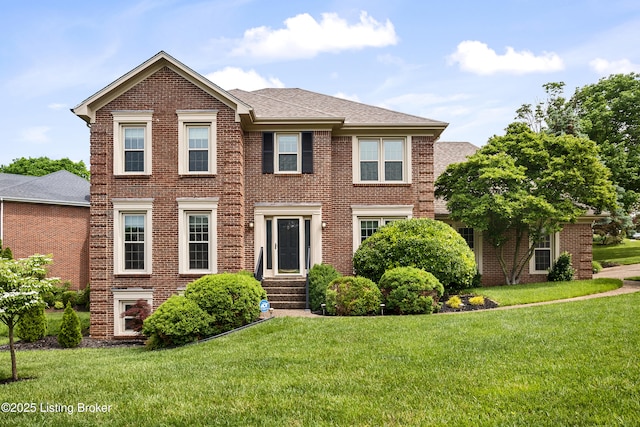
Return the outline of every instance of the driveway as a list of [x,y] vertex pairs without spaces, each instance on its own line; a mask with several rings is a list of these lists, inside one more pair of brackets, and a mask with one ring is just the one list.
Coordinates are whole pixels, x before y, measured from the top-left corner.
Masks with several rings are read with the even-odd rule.
[[640,264],[633,264],[631,265],[625,265],[613,267],[604,268],[601,272],[593,275],[594,278],[612,278],[623,279],[629,277],[635,277],[640,276]]

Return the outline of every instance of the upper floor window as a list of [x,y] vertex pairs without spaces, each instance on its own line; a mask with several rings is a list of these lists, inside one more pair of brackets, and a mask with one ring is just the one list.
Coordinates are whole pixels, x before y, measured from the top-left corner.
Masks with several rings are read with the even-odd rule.
[[313,173],[313,132],[297,132],[277,133],[265,132],[263,135],[263,173],[290,174]]
[[181,110],[177,112],[178,118],[179,167],[179,174],[183,175],[194,174],[214,174],[217,172],[216,161],[216,151],[217,147],[216,134],[216,123],[217,111],[213,110],[196,110],[190,111]]
[[380,138],[368,138],[354,138],[354,182],[359,183],[410,183],[410,142],[403,138],[396,137]]
[[152,121],[152,111],[116,111],[112,113],[114,124],[113,136],[114,158],[114,175],[146,175],[151,174],[151,160],[152,144],[151,139],[152,131],[151,127]]

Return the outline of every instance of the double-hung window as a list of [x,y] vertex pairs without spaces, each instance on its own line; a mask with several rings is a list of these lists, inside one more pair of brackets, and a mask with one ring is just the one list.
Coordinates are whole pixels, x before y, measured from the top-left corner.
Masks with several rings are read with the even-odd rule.
[[178,122],[179,168],[179,174],[184,175],[213,174],[217,174],[216,157],[217,144],[216,129],[217,110],[177,110]]
[[263,174],[313,174],[313,132],[263,132]]
[[112,112],[114,124],[113,134],[114,160],[114,175],[151,175],[152,142],[151,140],[152,130],[151,128],[153,111],[144,111],[116,111]]
[[557,249],[559,246],[559,233],[544,235],[534,246],[534,252],[530,262],[530,274],[546,274],[551,267],[557,256]]
[[391,222],[412,217],[413,205],[352,205],[353,227],[353,251],[355,252],[362,242],[372,235],[381,227]]
[[115,199],[113,201],[114,213],[114,274],[151,274],[152,268],[152,234],[151,230],[152,218],[152,199]]
[[140,300],[146,301],[150,308],[153,308],[153,289],[138,289],[113,289],[113,314],[114,336],[131,336],[141,334],[134,330],[134,324],[136,323],[132,317],[121,315],[134,306]]
[[196,274],[215,273],[217,269],[217,210],[218,198],[179,198],[178,202],[179,218],[179,270],[181,274]]
[[395,137],[381,138],[368,138],[354,138],[354,182],[367,183],[406,183],[410,182],[410,143],[404,138]]

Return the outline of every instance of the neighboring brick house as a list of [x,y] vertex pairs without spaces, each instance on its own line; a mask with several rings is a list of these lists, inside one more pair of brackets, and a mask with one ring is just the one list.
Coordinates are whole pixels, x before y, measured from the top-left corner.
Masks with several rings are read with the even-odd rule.
[[[600,217],[589,214],[580,218],[573,224],[566,224],[561,232],[551,235],[543,242],[539,243],[534,251],[534,255],[520,278],[520,283],[540,282],[546,280],[548,269],[561,253],[566,251],[572,254],[573,266],[576,270],[576,278],[581,279],[592,279],[592,223]],[[482,274],[482,283],[486,285],[495,285],[504,284],[505,280],[497,258],[496,249],[484,240],[481,232],[450,220],[445,201],[441,199],[435,199],[435,218],[451,225],[465,238],[475,254],[479,272]],[[466,142],[436,142],[434,146],[434,173],[436,180],[449,164],[463,162],[471,155],[477,151],[478,147]],[[512,253],[515,247],[512,241],[506,248],[506,253]]]
[[[154,308],[203,274],[258,269],[273,305],[290,306],[278,300],[304,281],[307,265],[324,262],[347,274],[352,273],[352,255],[362,241],[384,223],[401,218],[419,217],[434,218],[434,143],[448,124],[299,89],[266,89],[249,92],[239,90],[225,91],[163,51],[88,98],[72,110],[90,126],[91,158],[91,335],[100,338],[132,336],[127,320],[119,315],[138,299],[146,299]],[[304,308],[304,299],[295,306]]]
[[67,171],[61,171],[38,177],[0,173],[0,238],[5,246],[11,248],[14,258],[24,258],[34,254],[52,254],[54,263],[49,267],[49,276],[60,278],[62,282],[70,282],[72,289],[83,289],[89,282],[89,205],[90,185],[88,181]]

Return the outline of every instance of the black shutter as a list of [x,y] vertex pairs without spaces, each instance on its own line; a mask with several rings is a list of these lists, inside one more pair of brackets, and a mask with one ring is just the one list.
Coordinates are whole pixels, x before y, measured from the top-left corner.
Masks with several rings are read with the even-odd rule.
[[301,138],[302,144],[302,174],[313,174],[313,132],[302,132]]
[[274,134],[271,132],[263,132],[263,158],[262,160],[263,174],[270,174],[274,173]]

